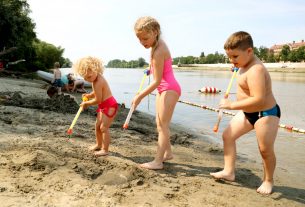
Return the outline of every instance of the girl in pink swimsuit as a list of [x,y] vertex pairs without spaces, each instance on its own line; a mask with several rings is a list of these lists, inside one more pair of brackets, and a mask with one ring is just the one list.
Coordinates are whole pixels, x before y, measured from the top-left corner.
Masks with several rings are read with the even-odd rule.
[[157,170],[158,169],[163,169],[163,162],[173,158],[170,141],[170,132],[169,128],[171,119],[174,111],[175,106],[181,94],[181,89],[175,78],[171,64],[172,62],[170,52],[165,42],[160,37],[160,26],[156,19],[149,17],[141,17],[136,22],[134,28],[136,35],[141,43],[146,49],[151,48],[151,72],[154,78],[151,84],[146,88],[135,96],[133,100],[133,107],[136,108],[143,98],[148,95],[156,89],[158,90],[156,98],[156,120],[158,132],[158,144],[156,156],[153,161],[141,164],[140,167]]

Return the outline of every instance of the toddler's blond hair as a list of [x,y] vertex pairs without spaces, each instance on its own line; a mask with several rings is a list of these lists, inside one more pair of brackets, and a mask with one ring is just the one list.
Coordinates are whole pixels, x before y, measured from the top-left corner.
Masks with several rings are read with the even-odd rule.
[[102,61],[98,58],[89,56],[79,59],[74,65],[73,63],[73,68],[75,73],[78,74],[83,77],[86,75],[88,70],[92,70],[91,71],[103,74],[104,70],[104,67]]

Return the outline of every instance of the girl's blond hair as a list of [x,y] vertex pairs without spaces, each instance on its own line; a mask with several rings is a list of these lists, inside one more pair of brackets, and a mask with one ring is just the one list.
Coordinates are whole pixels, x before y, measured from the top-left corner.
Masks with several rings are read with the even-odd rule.
[[134,28],[135,32],[139,32],[143,31],[148,32],[156,31],[158,35],[157,36],[157,40],[158,40],[161,33],[160,25],[156,19],[152,17],[148,16],[143,16],[145,17],[140,17],[136,22],[134,26]]
[[89,56],[80,59],[75,63],[73,64],[73,68],[75,73],[78,74],[83,77],[86,75],[88,70],[92,70],[91,71],[103,74],[104,70],[104,67],[102,62],[100,59],[93,57]]

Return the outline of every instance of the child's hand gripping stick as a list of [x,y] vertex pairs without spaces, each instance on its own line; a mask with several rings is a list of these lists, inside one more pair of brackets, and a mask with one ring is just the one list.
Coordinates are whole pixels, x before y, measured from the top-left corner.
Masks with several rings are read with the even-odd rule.
[[[70,135],[74,132],[72,131],[74,126],[75,125],[78,118],[80,114],[83,110],[83,107],[80,107],[77,113],[72,122],[72,123],[67,131],[67,134]],[[82,98],[83,103],[85,101],[86,101],[90,100],[85,96]]]
[[[235,77],[237,73],[238,69],[239,68],[234,67],[233,70],[233,74],[229,83],[228,87],[224,96],[225,99],[227,99],[232,86],[233,80]],[[214,127],[213,130],[215,132],[219,131],[218,130],[221,119],[222,119],[223,111],[222,109],[219,109],[218,118],[217,122]]]
[[[124,124],[123,127],[125,129],[129,128],[128,127],[129,122],[133,112],[134,112],[134,106],[131,106],[128,114]],[[144,75],[143,77],[139,88],[137,92],[138,95],[141,91],[146,78],[147,78],[148,75],[149,77],[150,72],[151,71],[147,69],[144,71]]]

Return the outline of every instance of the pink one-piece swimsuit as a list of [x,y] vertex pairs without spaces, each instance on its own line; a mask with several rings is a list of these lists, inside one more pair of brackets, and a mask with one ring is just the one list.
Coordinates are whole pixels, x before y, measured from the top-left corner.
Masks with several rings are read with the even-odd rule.
[[[157,89],[160,95],[163,91],[173,90],[177,92],[180,97],[181,93],[181,88],[179,84],[175,78],[174,75],[172,67],[172,59],[170,58],[164,61],[164,66],[162,78],[161,82],[157,88]],[[153,67],[151,67],[151,73],[153,73]]]

